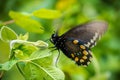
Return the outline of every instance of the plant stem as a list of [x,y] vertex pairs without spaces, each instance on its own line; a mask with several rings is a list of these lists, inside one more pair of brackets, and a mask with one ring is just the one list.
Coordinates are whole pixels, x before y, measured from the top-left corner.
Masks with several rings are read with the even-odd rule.
[[0,76],[0,80],[1,80],[4,73],[4,71],[1,71]]
[[2,23],[4,24],[2,25],[6,25],[11,24],[15,22],[14,20],[10,20]]
[[19,66],[18,63],[16,65],[18,69],[23,76],[24,78],[25,76],[25,74],[24,73]]

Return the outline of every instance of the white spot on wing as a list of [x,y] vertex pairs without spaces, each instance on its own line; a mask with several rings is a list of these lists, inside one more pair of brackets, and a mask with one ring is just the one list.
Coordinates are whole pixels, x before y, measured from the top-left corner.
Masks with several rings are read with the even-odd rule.
[[92,39],[86,44],[84,44],[85,46],[90,47],[94,47],[96,45],[96,41],[99,37],[99,40],[101,36],[98,36],[100,35],[96,32]]
[[96,45],[92,45],[91,48],[92,48]]
[[94,42],[94,43],[91,47],[91,48],[95,46],[96,44],[96,42]]
[[87,65],[91,64],[89,63],[91,62],[87,62]]
[[99,36],[98,33],[95,33],[95,36],[93,38],[94,42],[98,37]]
[[94,33],[96,34],[93,36],[93,39],[91,39],[91,43],[94,43],[97,39],[99,37],[98,33]]
[[92,52],[89,50],[88,52],[92,55]]
[[97,43],[95,41],[94,45],[96,46]]
[[94,36],[93,35],[93,39],[90,40],[91,44],[92,44],[91,47],[94,47],[96,45],[96,41],[99,37],[98,33],[96,32]]
[[90,42],[93,43],[94,43],[94,40],[92,38]]
[[88,44],[83,44],[88,47],[90,46],[90,42],[86,43]]

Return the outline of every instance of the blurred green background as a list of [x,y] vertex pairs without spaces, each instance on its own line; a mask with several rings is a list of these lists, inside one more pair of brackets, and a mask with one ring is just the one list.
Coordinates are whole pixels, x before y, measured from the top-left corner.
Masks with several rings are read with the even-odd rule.
[[[50,38],[52,33],[58,29],[59,29],[59,35],[60,35],[67,31],[76,25],[81,24],[87,21],[96,20],[104,20],[109,23],[109,27],[107,31],[100,41],[98,42],[97,46],[92,49],[92,50],[94,54],[95,58],[91,64],[86,68],[79,66],[75,65],[73,61],[72,61],[62,54],[61,54],[58,64],[59,62],[59,67],[62,69],[65,74],[65,79],[68,80],[119,80],[120,76],[120,27],[120,0],[0,0],[0,23],[4,23],[11,20],[11,19],[8,14],[10,10],[13,10],[19,12],[31,13],[36,10],[43,8],[49,9],[58,10],[62,12],[62,17],[57,19],[52,20],[50,19],[42,19],[33,17],[33,18],[41,23],[44,28],[45,32],[41,34],[31,33],[30,31],[30,35],[29,40],[32,41],[41,40],[45,41]],[[4,75],[2,80],[23,80],[23,78],[17,69],[14,67]],[[6,25],[15,31],[15,32],[19,34],[28,32],[23,29],[14,23],[11,23]],[[7,60],[8,55],[7,51],[3,52],[0,51],[0,62],[2,63]],[[53,46],[48,40],[49,46]],[[2,47],[0,50],[2,49],[6,49],[6,47]],[[53,53],[58,54],[57,50]],[[4,53],[6,54],[1,54]]]

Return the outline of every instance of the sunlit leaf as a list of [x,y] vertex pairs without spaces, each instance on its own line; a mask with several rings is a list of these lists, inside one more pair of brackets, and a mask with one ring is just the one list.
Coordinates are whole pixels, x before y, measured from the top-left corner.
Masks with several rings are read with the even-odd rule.
[[11,69],[17,62],[16,60],[12,60],[7,62],[6,63],[0,64],[0,70],[6,70],[7,71]]
[[18,39],[23,40],[28,40],[29,34],[30,33],[27,33],[23,35],[21,33],[18,37]]
[[11,29],[5,26],[4,25],[1,29],[0,35],[2,40],[4,41],[8,41],[12,40],[17,39],[17,34]]
[[5,42],[1,40],[0,41],[0,63],[4,62],[8,60],[8,56],[9,54],[7,53],[10,53],[9,43]]
[[[22,65],[18,65],[21,66],[22,66],[21,69],[22,70],[26,80],[34,79],[37,80],[64,80],[64,75],[62,71],[58,68],[53,66],[50,66],[50,64],[47,64],[52,60],[48,60],[44,61],[46,60],[45,59],[43,60],[44,59],[42,58],[43,59],[38,60],[40,61],[38,62],[34,62],[36,61],[31,61],[27,62],[24,66]],[[42,64],[38,63],[41,62],[43,62],[43,63]],[[46,65],[48,66],[43,66]]]
[[76,0],[60,0],[58,1],[57,1],[56,5],[56,9],[61,10],[63,10],[66,11],[64,10],[70,8],[70,6],[74,7],[72,6],[78,1]]
[[43,51],[41,48],[40,50],[33,53],[29,58],[30,59],[28,59],[21,64],[22,63],[18,63],[19,68],[24,76],[26,80],[32,80],[30,79],[37,80],[64,80],[64,75],[62,71],[58,68],[54,66],[53,56],[51,54],[50,56],[49,50],[45,49],[47,50],[43,49]]
[[48,52],[51,52],[47,49],[42,49],[44,50],[40,50],[36,51],[30,55],[29,60],[35,60],[46,57],[52,55]]
[[42,33],[43,32],[43,28],[40,23],[40,22],[37,21],[30,18],[29,16],[25,15],[22,14],[17,12],[11,11],[10,10],[9,14],[11,18],[15,20],[15,23],[24,29],[30,32],[38,33]]
[[48,46],[48,44],[46,42],[39,40],[35,42],[31,42],[34,43],[32,44],[40,48],[47,48]]
[[[46,50],[43,49],[45,49],[49,46],[48,45],[46,42],[42,41],[38,40],[40,41],[32,42],[24,40],[12,40],[10,43],[10,50],[11,48],[10,58],[14,58],[15,57],[21,59],[28,59],[28,57],[31,61],[31,57],[36,59],[36,56],[38,58],[42,56],[43,55],[45,56],[48,55],[43,53],[41,56],[40,52],[41,53]],[[49,53],[48,51],[47,53]]]
[[55,19],[61,17],[61,13],[59,11],[55,10],[42,9],[38,10],[37,10],[33,12],[33,15],[40,18],[51,19]]

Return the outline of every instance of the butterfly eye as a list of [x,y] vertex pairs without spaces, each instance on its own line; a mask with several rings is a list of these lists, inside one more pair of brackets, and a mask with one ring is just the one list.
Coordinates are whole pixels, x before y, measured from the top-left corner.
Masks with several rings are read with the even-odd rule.
[[52,34],[52,38],[56,38],[58,36],[55,32],[55,34]]
[[53,39],[57,37],[57,35],[56,34],[52,34],[51,38]]
[[59,38],[57,34],[55,33],[56,34],[52,34],[50,41],[55,44],[57,42],[58,38]]
[[49,40],[53,43],[54,42],[52,38]]

